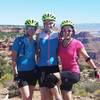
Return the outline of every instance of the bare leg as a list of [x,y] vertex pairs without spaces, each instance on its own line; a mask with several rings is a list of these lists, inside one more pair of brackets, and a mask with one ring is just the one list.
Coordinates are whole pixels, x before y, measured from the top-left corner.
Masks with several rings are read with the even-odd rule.
[[50,89],[45,88],[47,87],[42,87],[40,88],[41,96],[41,100],[53,100],[53,97],[49,90]]
[[72,91],[66,91],[62,90],[61,92],[62,94],[63,100],[73,100],[72,95]]
[[51,89],[51,92],[53,96],[54,96],[56,100],[62,100],[62,97],[60,92],[57,86],[55,86],[55,87]]
[[33,90],[34,90],[34,86],[30,86],[30,88],[27,84],[27,86],[25,86],[19,89],[21,93],[22,97],[22,100],[32,100]]
[[33,94],[34,94],[34,90],[35,86],[29,86],[30,96],[30,100],[32,100]]
[[29,85],[25,86],[21,88],[20,87],[20,91],[22,96],[22,100],[29,100],[30,98],[29,86],[27,86]]

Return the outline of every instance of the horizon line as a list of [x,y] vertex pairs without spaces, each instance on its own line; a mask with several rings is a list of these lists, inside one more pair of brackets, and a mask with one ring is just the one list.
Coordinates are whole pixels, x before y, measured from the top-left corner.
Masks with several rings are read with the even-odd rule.
[[[24,26],[24,24],[0,24],[0,26],[11,26],[9,25],[18,26]],[[76,23],[73,25],[82,24],[100,24],[100,22],[98,23],[99,22],[94,23],[93,21],[93,23],[87,22],[85,23]],[[61,25],[58,23],[56,23],[56,25]],[[40,26],[44,26],[42,25],[40,24]]]

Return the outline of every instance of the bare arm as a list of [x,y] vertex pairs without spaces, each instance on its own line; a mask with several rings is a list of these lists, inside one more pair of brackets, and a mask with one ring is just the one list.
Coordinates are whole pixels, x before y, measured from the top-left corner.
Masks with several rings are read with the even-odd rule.
[[62,70],[62,64],[60,56],[58,56],[58,65],[61,72]]
[[39,41],[39,35],[37,35],[36,40],[37,41],[36,44],[36,63],[38,63],[39,62],[40,54]]
[[14,51],[12,51],[12,64],[14,76],[16,74],[18,74],[16,64],[17,53]]
[[96,69],[97,68],[93,61],[89,56],[87,53],[85,48],[81,48],[79,52],[79,55],[82,55],[87,63],[91,66],[89,67]]

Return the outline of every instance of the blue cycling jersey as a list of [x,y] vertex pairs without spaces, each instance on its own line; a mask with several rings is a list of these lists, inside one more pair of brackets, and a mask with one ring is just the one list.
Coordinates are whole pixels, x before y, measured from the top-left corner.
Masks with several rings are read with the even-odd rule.
[[18,71],[27,71],[32,70],[35,66],[36,64],[35,59],[36,45],[36,41],[33,39],[30,43],[30,41],[27,35],[23,35],[23,36],[16,38],[12,47],[12,50],[16,51],[17,55],[16,64],[17,62],[17,67]]
[[41,32],[39,36],[39,41],[40,55],[38,66],[40,67],[44,66],[42,67],[47,66],[53,66],[58,64],[58,58],[57,54],[58,50],[58,33],[56,32],[49,33],[51,34],[49,36],[47,33],[43,32]]

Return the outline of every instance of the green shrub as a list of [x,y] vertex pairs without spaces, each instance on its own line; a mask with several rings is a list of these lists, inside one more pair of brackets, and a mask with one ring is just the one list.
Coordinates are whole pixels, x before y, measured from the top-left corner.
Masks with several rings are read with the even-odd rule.
[[96,83],[94,80],[94,82],[87,80],[88,81],[83,81],[85,82],[81,83],[81,85],[86,91],[87,92],[92,93],[97,90],[100,89],[100,83]]
[[87,69],[89,68],[89,66],[81,64],[79,65],[80,67],[80,71],[84,71],[82,70]]
[[87,96],[87,94],[86,90],[82,87],[80,87],[82,86],[78,83],[74,85],[73,90],[74,95],[81,96]]
[[4,59],[8,56],[3,53],[4,54],[0,55],[0,80],[1,84],[4,84],[6,81],[11,80],[13,75],[12,74],[12,68],[10,64],[9,62],[8,64],[9,60],[10,59]]

